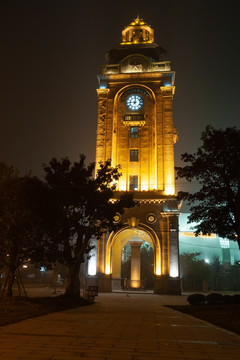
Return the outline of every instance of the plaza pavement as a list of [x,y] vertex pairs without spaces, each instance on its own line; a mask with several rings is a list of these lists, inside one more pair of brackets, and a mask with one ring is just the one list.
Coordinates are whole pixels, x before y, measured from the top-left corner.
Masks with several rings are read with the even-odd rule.
[[208,323],[178,312],[163,306],[165,304],[177,304],[186,303],[186,296],[162,296],[150,294],[138,294],[115,293],[111,294],[100,294],[93,305],[72,309],[22,321],[18,323],[0,327],[0,360],[43,360],[47,359],[56,360],[70,360],[74,359],[97,360],[145,360],[206,359],[229,360],[240,359],[240,337]]

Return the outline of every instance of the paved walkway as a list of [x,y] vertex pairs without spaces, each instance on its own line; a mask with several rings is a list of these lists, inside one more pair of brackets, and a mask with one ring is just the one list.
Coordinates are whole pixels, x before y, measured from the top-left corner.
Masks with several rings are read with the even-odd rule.
[[202,321],[162,306],[167,303],[178,304],[186,301],[186,297],[174,296],[162,296],[147,294],[101,294],[93,305],[47,315],[27,320],[0,328],[0,360],[43,360],[47,359],[60,360],[84,359],[89,360],[143,360],[208,359],[227,360],[240,359],[240,337]]

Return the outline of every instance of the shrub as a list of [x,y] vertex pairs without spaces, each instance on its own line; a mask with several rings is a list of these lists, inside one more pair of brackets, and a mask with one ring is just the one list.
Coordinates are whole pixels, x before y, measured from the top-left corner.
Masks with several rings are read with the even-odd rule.
[[233,303],[236,304],[240,304],[240,294],[234,294],[233,297]]
[[226,304],[232,304],[233,302],[233,297],[230,295],[223,295],[223,303]]
[[206,297],[207,304],[215,304],[213,305],[219,304],[223,304],[224,300],[223,302],[223,295],[219,293],[210,293],[212,294],[208,294]]
[[205,304],[205,295],[201,294],[193,294],[188,296],[187,301],[192,305],[200,305]]

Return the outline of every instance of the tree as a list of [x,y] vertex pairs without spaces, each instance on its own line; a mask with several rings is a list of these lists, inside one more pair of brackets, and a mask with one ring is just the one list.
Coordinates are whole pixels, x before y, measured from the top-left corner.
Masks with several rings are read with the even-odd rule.
[[84,155],[80,155],[80,161],[72,163],[67,157],[60,160],[53,158],[48,165],[43,166],[46,173],[46,180],[50,188],[54,192],[58,206],[57,232],[55,237],[54,258],[52,260],[57,261],[68,268],[68,274],[65,295],[80,296],[80,287],[79,272],[81,263],[85,260],[84,255],[89,253],[92,245],[91,240],[93,237],[100,238],[104,232],[114,229],[114,217],[117,212],[122,214],[124,207],[132,207],[134,203],[131,195],[124,194],[119,200],[110,201],[113,197],[113,193],[116,187],[115,182],[120,177],[119,167],[112,168],[109,160],[101,164],[94,179],[93,174],[95,164],[91,163],[86,167]]
[[194,289],[198,286],[197,285],[201,287],[202,286],[202,282],[203,280],[207,280],[210,274],[210,269],[208,264],[207,264],[202,260],[198,258],[200,254],[199,252],[194,252],[196,253],[182,253],[180,256],[180,273],[182,278],[183,276],[183,286],[185,290],[190,289]]
[[223,271],[223,267],[220,262],[219,257],[215,256],[213,259],[213,261],[211,264],[211,276],[213,280],[213,286],[214,290],[220,290],[221,288],[221,275]]
[[240,249],[240,131],[233,127],[224,129],[215,129],[211,126],[207,126],[201,137],[203,143],[194,154],[184,153],[180,158],[189,165],[182,167],[176,167],[177,174],[177,178],[185,178],[190,182],[195,179],[199,182],[201,189],[193,194],[186,192],[179,192],[178,197],[187,201],[187,203],[193,205],[190,209],[191,214],[188,218],[189,222],[196,222],[195,231],[196,236],[201,233],[206,234],[214,233],[222,237],[231,240],[237,241]]
[[143,280],[144,287],[149,289],[153,289],[154,283],[154,252],[152,246],[146,242],[144,242],[141,247],[140,251],[141,265],[141,280]]
[[[49,190],[38,178],[28,175],[20,177],[17,171],[13,171],[10,167],[8,171],[4,171],[4,176],[1,176],[0,187],[0,260],[6,268],[8,273],[5,286],[7,289],[7,296],[12,296],[12,288],[16,277],[16,273],[20,265],[27,261],[40,261],[40,257],[45,246],[47,228],[50,228],[52,210],[49,204],[50,195]],[[7,170],[7,165],[0,167],[1,168]]]
[[0,184],[6,180],[8,179],[15,178],[18,176],[19,176],[19,172],[16,168],[15,170],[14,167],[10,166],[3,162],[0,162]]

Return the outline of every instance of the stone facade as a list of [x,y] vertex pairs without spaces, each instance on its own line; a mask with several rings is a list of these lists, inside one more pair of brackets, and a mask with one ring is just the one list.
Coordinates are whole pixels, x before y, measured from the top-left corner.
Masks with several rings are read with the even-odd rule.
[[[163,73],[140,73],[131,75],[127,74],[109,75],[104,75],[104,82],[108,83],[108,89],[98,89],[99,104],[98,113],[97,143],[96,160],[97,164],[111,158],[113,167],[120,164],[122,169],[122,176],[119,182],[118,190],[122,191],[126,191],[130,190],[130,176],[134,175],[138,176],[138,190],[159,190],[166,194],[174,194],[174,143],[176,139],[176,131],[173,126],[172,115],[172,102],[174,86],[162,86],[163,82],[163,76],[166,81],[165,72]],[[126,105],[126,100],[130,95],[135,93],[140,94],[144,102],[144,107],[139,110],[134,112],[129,110]],[[136,149],[138,152],[138,161],[130,161],[130,149]],[[137,138],[132,136],[131,132],[134,127],[139,129]],[[172,82],[174,72],[168,72],[168,79]],[[100,75],[100,87],[103,80]]]
[[96,163],[110,159],[113,166],[120,164],[122,175],[117,185],[116,198],[124,191],[133,191],[138,206],[127,210],[118,220],[120,230],[116,233],[112,233],[98,241],[97,260],[97,269],[100,291],[109,291],[120,288],[121,282],[121,250],[128,241],[146,241],[154,248],[154,255],[155,293],[179,293],[178,242],[178,223],[179,205],[174,195],[175,191],[174,178],[174,144],[177,138],[176,130],[173,124],[173,103],[175,73],[171,70],[169,61],[164,50],[154,43],[154,32],[143,20],[135,19],[122,33],[123,42],[118,46],[112,49],[106,56],[107,64],[102,67],[102,73],[98,76],[99,86],[97,90],[98,96],[98,116],[96,154]]

